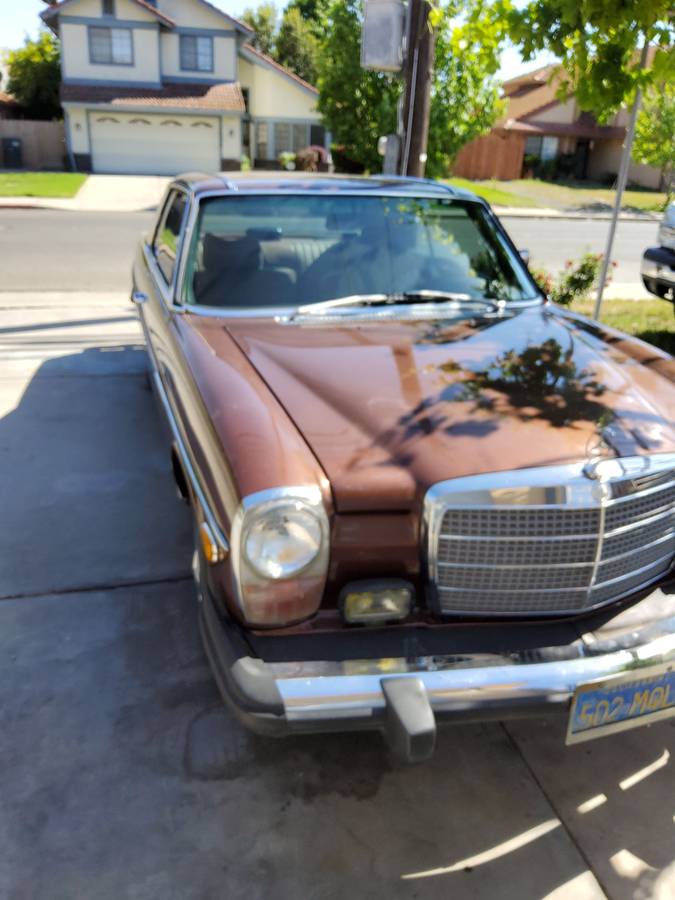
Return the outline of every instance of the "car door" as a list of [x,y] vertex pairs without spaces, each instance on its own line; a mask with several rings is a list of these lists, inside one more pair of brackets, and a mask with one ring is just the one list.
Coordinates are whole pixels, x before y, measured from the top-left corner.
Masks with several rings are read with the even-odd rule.
[[175,380],[176,356],[176,338],[174,322],[176,311],[174,301],[177,270],[189,204],[189,198],[186,192],[179,187],[173,187],[168,194],[150,241],[143,247],[144,267],[143,291],[137,291],[140,313],[153,363],[170,398]]

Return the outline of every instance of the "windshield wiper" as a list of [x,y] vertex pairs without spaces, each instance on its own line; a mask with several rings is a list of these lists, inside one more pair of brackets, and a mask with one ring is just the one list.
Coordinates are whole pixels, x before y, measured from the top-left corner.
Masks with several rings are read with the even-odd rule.
[[504,302],[486,298],[473,297],[466,293],[448,292],[433,290],[417,290],[386,294],[357,294],[304,305],[298,308],[297,312],[303,314],[314,314],[340,307],[361,306],[379,306],[402,305],[420,302],[448,302],[460,305],[474,305],[493,312],[498,312],[504,307]]

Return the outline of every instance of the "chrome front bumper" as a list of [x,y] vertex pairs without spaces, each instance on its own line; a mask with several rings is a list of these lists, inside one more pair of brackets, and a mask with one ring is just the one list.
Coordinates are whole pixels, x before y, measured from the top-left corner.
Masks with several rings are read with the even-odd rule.
[[373,729],[382,731],[391,747],[410,762],[424,759],[433,752],[436,720],[449,721],[500,719],[567,709],[578,685],[638,668],[675,662],[675,595],[658,590],[596,631],[583,634],[571,645],[510,653],[389,659],[268,663],[252,657],[233,656],[226,631],[208,598],[202,598],[201,623],[207,653],[222,694],[248,726],[263,733],[274,734]]

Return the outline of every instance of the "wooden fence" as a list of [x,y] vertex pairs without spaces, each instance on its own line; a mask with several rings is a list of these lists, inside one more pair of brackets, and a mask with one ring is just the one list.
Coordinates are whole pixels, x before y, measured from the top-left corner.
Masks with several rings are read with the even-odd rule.
[[9,166],[3,156],[2,145],[5,138],[19,139],[22,143],[22,158],[23,168],[31,170],[62,170],[67,166],[64,124],[60,122],[13,119],[0,119],[0,168]]
[[453,175],[473,179],[489,179],[508,180],[521,178],[524,150],[524,135],[500,130],[493,130],[492,132],[465,145],[459,153],[453,167]]

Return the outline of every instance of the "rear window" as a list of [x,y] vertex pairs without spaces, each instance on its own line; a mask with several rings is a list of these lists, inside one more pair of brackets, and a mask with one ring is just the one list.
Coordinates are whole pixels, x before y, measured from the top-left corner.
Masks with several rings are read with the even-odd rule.
[[188,257],[184,299],[187,303],[230,309],[265,307],[289,307],[353,295],[424,290],[462,292],[472,297],[517,301],[540,297],[522,263],[479,203],[449,199],[312,195],[265,195],[207,198],[201,205]]

